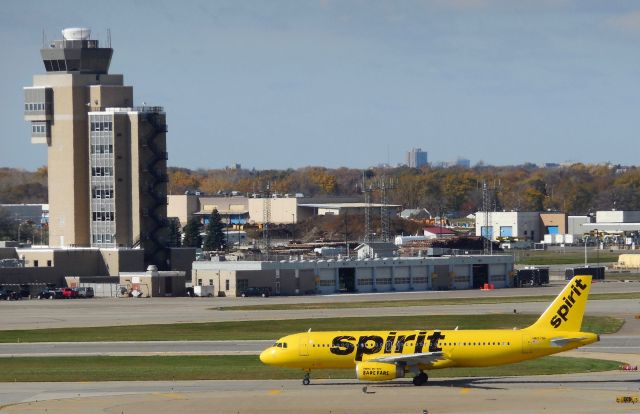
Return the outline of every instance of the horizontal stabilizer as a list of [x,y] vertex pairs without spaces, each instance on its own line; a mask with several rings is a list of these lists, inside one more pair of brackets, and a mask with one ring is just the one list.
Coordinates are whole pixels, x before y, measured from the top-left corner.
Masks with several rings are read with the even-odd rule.
[[581,337],[567,338],[557,337],[559,338],[554,338],[549,341],[555,346],[562,347],[570,343],[577,342],[587,339],[589,339],[585,337]]

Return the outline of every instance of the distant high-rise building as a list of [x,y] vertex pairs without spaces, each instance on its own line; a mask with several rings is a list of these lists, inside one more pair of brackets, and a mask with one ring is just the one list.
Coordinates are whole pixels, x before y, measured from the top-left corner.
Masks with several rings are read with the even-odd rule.
[[90,29],[63,29],[63,38],[40,50],[46,73],[33,76],[33,86],[25,87],[25,119],[32,124],[32,143],[46,144],[48,148],[49,242],[50,246],[141,247],[145,250],[145,263],[165,267],[168,253],[166,246],[167,231],[166,208],[167,181],[166,166],[167,157],[165,113],[161,107],[133,107],[133,87],[123,85],[123,75],[108,74],[113,48],[99,46],[98,40],[90,39]]
[[455,162],[455,166],[463,168],[470,168],[470,161],[471,160],[459,157],[458,157],[456,161]]
[[427,152],[420,149],[422,148],[413,148],[407,152],[407,165],[411,168],[419,168],[428,164]]

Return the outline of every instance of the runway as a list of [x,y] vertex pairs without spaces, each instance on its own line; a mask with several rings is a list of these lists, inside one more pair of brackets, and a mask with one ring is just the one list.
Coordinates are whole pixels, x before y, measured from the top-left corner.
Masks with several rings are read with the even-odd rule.
[[[0,344],[0,357],[85,356],[98,356],[102,355],[121,356],[168,355],[220,355],[257,354],[272,344],[277,338],[271,340],[227,341],[160,341],[138,342],[80,342]],[[640,355],[640,336],[608,335],[603,335],[600,342],[592,344],[581,349],[588,352],[595,352]]]
[[101,413],[124,414],[128,413],[147,414],[187,412],[192,414],[207,413],[260,413],[271,414],[287,412],[316,413],[368,413],[455,413],[585,413],[638,412],[638,405],[616,403],[616,397],[627,395],[638,395],[640,373],[611,372],[605,373],[499,378],[447,379],[433,379],[426,387],[415,387],[406,378],[387,383],[363,383],[346,380],[314,380],[310,386],[304,386],[294,380],[262,381],[125,382],[0,384],[0,413],[94,414]]

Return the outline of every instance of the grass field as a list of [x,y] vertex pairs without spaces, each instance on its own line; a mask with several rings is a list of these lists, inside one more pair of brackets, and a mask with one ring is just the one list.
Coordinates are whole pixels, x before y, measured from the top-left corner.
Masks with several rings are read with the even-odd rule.
[[[511,252],[515,260],[515,264],[520,265],[547,265],[584,263],[584,252],[573,249],[571,251],[553,250],[535,251],[537,250],[519,250]],[[592,248],[588,249],[588,263],[592,265],[614,262],[617,262],[619,255],[626,252],[622,251],[611,252],[607,250],[596,251]]]
[[[290,304],[273,304],[247,305],[211,308],[217,310],[241,311],[252,310],[297,310],[330,309],[369,308],[392,307],[429,306],[452,305],[479,304],[511,303],[534,302],[550,302],[557,296],[553,295],[543,295],[541,296],[525,296],[458,298],[424,299],[398,300],[376,301],[341,302],[300,303]],[[589,294],[589,300],[640,299],[640,292],[625,292],[623,293],[613,293]]]
[[[269,367],[260,363],[257,356],[156,356],[134,357],[106,357],[13,358],[3,358],[0,373],[0,382],[19,382],[142,381],[179,380],[211,380],[302,379],[302,371],[298,369],[288,369]],[[455,377],[537,375],[603,371],[616,369],[621,362],[576,358],[560,357],[554,356],[505,366],[482,368],[454,368],[430,371],[429,375],[436,378]],[[312,378],[354,378],[354,370],[318,370],[312,372]]]
[[[222,340],[276,339],[288,334],[305,331],[334,330],[445,329],[454,329],[457,325],[461,329],[487,329],[525,327],[537,320],[538,315],[522,314],[489,314],[485,315],[431,315],[355,317],[253,321],[167,324],[161,325],[67,328],[0,331],[0,342],[6,343],[29,342],[86,342],[121,341]],[[601,334],[617,332],[624,323],[623,319],[595,316],[585,316],[582,330]]]

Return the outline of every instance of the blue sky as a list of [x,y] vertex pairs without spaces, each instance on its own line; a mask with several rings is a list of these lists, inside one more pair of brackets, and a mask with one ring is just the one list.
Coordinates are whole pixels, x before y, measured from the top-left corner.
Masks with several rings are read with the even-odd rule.
[[23,86],[32,85],[32,75],[44,71],[39,55],[43,29],[48,40],[59,39],[63,27],[90,27],[98,40],[105,41],[107,28],[111,29],[114,52],[110,73],[124,73],[125,83],[134,86],[134,101],[164,106],[167,110],[169,165],[190,168],[219,168],[237,162],[248,168],[295,168],[310,165],[361,168],[386,162],[399,163],[412,146],[428,151],[430,161],[450,161],[459,156],[496,165],[571,161],[637,164],[640,127],[640,3],[628,1],[553,0],[307,1],[75,1],[9,1],[3,2],[0,25],[4,56],[0,79],[0,166],[34,169],[46,163],[46,147],[30,144],[28,124],[23,119]]

